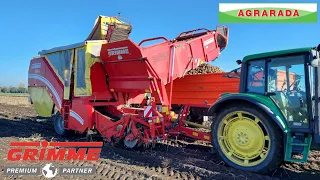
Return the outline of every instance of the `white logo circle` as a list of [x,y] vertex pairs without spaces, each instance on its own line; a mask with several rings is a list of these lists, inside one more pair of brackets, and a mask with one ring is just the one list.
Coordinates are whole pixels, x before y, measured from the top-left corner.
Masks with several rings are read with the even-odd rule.
[[56,176],[57,174],[57,168],[50,163],[51,164],[47,164],[42,168],[42,172],[43,176],[45,176],[47,178],[52,178]]

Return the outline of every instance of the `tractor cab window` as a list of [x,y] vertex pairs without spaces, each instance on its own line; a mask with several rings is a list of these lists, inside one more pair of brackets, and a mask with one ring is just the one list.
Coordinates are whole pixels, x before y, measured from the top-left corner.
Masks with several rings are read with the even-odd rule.
[[308,127],[307,99],[306,96],[305,70],[305,66],[304,64],[305,58],[304,54],[299,56],[293,56],[272,58],[268,63],[268,75],[267,82],[268,86],[267,88],[269,93],[272,93],[271,97],[281,110],[284,115],[288,121],[290,125],[301,128],[304,127]]
[[265,90],[265,72],[264,74],[265,66],[265,61],[263,60],[259,60],[257,61],[253,61],[248,63],[248,67],[247,86],[247,92],[259,93],[264,94]]

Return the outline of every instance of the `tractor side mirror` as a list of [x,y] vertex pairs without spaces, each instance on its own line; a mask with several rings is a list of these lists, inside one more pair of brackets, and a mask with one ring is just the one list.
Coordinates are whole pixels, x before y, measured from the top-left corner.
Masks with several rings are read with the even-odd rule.
[[242,61],[240,60],[236,60],[236,62],[238,65],[242,64]]

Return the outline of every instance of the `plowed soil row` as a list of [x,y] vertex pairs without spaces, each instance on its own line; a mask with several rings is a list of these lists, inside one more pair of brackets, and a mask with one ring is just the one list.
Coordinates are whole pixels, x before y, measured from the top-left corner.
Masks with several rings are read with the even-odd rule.
[[[59,162],[52,162],[56,166],[95,166],[97,169],[96,175],[84,177],[58,176],[53,179],[226,179],[316,179],[320,179],[320,153],[316,151],[310,152],[310,161],[304,164],[294,163],[287,163],[270,175],[261,175],[240,171],[227,166],[212,152],[210,146],[205,146],[195,143],[191,144],[183,141],[173,140],[161,142],[153,148],[145,149],[138,149],[134,150],[117,148],[105,143],[99,160],[95,162],[83,161]],[[33,165],[37,166],[46,164],[48,162],[7,162],[7,153],[9,149],[9,143],[13,141],[38,141],[42,140],[53,141],[85,141],[84,135],[76,135],[66,138],[57,136],[54,131],[52,124],[50,120],[37,117],[32,107],[25,105],[7,104],[2,101],[0,103],[0,153],[0,179],[45,179],[44,176],[37,176],[7,177],[2,174],[5,166]]]

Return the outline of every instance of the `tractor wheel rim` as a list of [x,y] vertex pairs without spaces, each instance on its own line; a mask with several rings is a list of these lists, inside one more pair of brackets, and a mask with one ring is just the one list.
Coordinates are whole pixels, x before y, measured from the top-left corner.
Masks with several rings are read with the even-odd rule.
[[261,121],[258,117],[250,113],[242,111],[238,111],[230,113],[224,117],[219,126],[218,133],[218,142],[220,146],[222,151],[226,156],[230,160],[236,164],[242,166],[253,166],[258,164],[262,162],[267,156],[269,152],[270,146],[270,142],[268,133],[265,127]]

